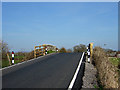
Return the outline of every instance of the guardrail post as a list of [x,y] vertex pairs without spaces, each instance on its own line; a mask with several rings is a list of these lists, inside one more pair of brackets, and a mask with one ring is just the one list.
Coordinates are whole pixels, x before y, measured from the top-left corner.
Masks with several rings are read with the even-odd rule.
[[45,53],[47,56],[47,47],[45,47]]
[[14,63],[14,52],[12,50],[12,66]]
[[87,48],[88,59],[88,63],[90,63],[90,43]]

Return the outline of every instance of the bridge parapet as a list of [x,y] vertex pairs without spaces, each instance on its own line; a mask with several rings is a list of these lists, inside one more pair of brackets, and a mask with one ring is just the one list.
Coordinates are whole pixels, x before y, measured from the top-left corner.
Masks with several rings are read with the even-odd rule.
[[47,48],[47,52],[48,51],[53,50],[51,51],[56,51],[56,46],[51,45],[47,44],[42,44],[44,45],[34,46],[34,58],[37,58],[38,56],[45,55],[45,51],[46,51],[45,49]]

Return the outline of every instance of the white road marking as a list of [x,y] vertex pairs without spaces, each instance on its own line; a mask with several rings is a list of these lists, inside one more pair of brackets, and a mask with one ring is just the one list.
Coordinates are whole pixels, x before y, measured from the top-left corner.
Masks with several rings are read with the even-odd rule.
[[71,90],[73,86],[76,79],[78,73],[83,59],[84,53],[84,51],[81,58],[81,59],[77,68],[72,80],[68,88],[68,90]]
[[[40,56],[40,57],[29,60],[19,63],[13,65],[0,69],[1,70],[7,69],[18,65],[32,61],[36,59],[38,59],[43,57],[45,56]],[[55,53],[50,53],[52,54],[45,55],[47,56]]]

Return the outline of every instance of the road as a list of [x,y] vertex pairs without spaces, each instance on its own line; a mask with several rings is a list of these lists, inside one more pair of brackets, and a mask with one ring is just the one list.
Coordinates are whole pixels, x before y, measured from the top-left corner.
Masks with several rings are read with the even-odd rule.
[[[3,75],[2,76],[2,87],[5,88],[68,88],[69,85],[76,71],[78,65],[80,61],[82,54],[83,53],[60,53],[56,54],[50,55],[40,58],[37,58],[37,59],[30,62],[24,63],[20,65],[17,65],[13,67],[7,68],[3,70],[2,71]],[[79,71],[78,76],[75,82],[73,87],[78,88],[80,88],[82,84],[82,79],[84,68],[84,64],[83,62]],[[85,58],[86,57],[82,58],[85,59]]]

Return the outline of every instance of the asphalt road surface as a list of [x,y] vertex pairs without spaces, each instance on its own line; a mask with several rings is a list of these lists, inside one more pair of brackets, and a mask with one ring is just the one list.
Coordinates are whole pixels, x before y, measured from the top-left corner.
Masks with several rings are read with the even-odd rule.
[[[55,54],[46,56],[41,58],[38,58],[32,61],[21,64],[22,65],[17,65],[13,67],[7,68],[3,70],[2,71],[2,88],[65,88],[67,89],[74,75],[77,68],[78,64],[80,61],[82,54],[83,53],[58,53],[60,54]],[[75,88],[80,88],[82,84],[82,79],[84,68],[84,64],[83,62],[79,71],[78,76],[74,85]],[[86,57],[82,58],[85,59],[85,58]],[[84,60],[83,61],[84,63]]]

